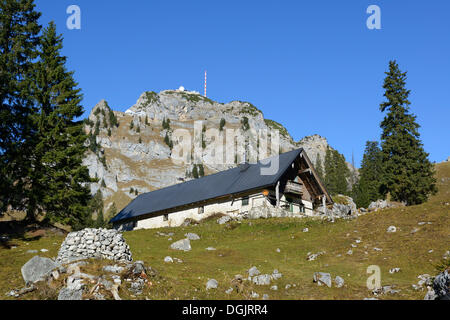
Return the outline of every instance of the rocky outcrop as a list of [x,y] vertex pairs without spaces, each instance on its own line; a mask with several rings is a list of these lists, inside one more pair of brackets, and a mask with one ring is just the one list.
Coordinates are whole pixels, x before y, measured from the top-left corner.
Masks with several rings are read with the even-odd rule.
[[88,229],[90,228],[77,232],[69,233],[62,244],[58,253],[57,262],[66,263],[77,259],[96,258],[100,258],[118,261],[132,261],[132,256],[130,250],[121,233],[115,230],[97,229]]

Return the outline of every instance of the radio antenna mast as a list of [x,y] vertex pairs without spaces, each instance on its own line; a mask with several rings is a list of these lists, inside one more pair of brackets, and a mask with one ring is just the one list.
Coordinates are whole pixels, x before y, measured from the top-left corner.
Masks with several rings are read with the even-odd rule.
[[205,71],[205,77],[204,92],[204,97],[207,97],[207,71]]

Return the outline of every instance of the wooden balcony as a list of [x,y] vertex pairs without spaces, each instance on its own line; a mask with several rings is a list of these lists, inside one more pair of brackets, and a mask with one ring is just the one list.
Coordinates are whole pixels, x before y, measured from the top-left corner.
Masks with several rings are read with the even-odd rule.
[[302,195],[302,192],[303,184],[292,181],[287,181],[285,188],[284,193],[296,194],[297,195]]

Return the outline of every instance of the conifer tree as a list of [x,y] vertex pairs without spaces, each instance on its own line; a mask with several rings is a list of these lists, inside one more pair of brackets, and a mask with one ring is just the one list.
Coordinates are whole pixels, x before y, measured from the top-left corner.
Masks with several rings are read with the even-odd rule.
[[392,200],[404,202],[408,205],[420,204],[426,201],[429,195],[437,192],[434,168],[428,158],[429,154],[424,151],[418,130],[420,126],[416,121],[416,116],[410,113],[410,103],[409,99],[410,90],[406,89],[407,72],[401,72],[396,61],[390,61],[383,87],[385,91],[384,97],[387,99],[380,106],[381,112],[387,112],[381,124],[382,132],[381,139],[383,171],[381,190],[384,195],[389,193]]
[[83,156],[86,151],[84,144],[88,138],[84,132],[82,122],[76,120],[85,112],[80,104],[82,97],[73,76],[73,72],[67,71],[65,66],[66,58],[60,54],[62,47],[62,37],[56,33],[56,26],[52,21],[43,32],[40,48],[40,58],[36,70],[35,97],[37,106],[39,110],[33,119],[37,132],[34,138],[35,142],[33,153],[33,170],[30,174],[31,185],[29,198],[35,200],[36,208],[30,207],[30,211],[40,208],[46,213],[46,217],[51,221],[74,226],[81,226],[89,214],[88,203],[91,198],[87,183],[93,182],[86,167],[82,165]]
[[192,174],[195,179],[198,179],[199,177],[199,175],[197,165],[194,165],[193,169]]
[[332,195],[343,194],[345,195],[348,194],[348,181],[350,174],[349,168],[348,168],[343,155],[339,154],[339,152],[330,148],[328,148],[326,153],[324,167],[324,182],[327,189]]
[[353,192],[353,198],[357,206],[367,208],[371,202],[375,201],[382,198],[380,191],[382,168],[382,164],[381,151],[378,145],[378,142],[372,141],[368,141],[367,143],[360,170],[360,177],[358,182],[353,187],[352,194]]
[[0,214],[5,211],[7,206],[11,205],[16,209],[25,209],[26,201],[23,192],[28,182],[27,177],[30,166],[30,155],[32,146],[30,139],[33,133],[33,128],[30,117],[35,111],[32,94],[33,73],[35,68],[35,61],[38,55],[39,34],[41,29],[38,20],[41,14],[36,11],[33,0],[2,0],[0,4],[0,143]]

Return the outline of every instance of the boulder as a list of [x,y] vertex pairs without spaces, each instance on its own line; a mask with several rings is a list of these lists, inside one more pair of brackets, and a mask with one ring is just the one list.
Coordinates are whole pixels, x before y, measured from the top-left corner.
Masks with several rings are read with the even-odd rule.
[[436,299],[439,300],[450,300],[450,275],[447,269],[445,271],[436,276],[433,282],[433,289],[436,295]]
[[77,290],[67,289],[69,288],[64,288],[62,289],[61,289],[58,296],[58,300],[82,300],[82,296],[83,292],[81,289]]
[[217,220],[217,223],[221,225],[225,224],[233,219],[229,216],[224,216]]
[[257,285],[270,285],[271,280],[271,276],[267,274],[262,274],[264,275],[260,275],[253,277],[253,281],[252,282]]
[[325,285],[331,288],[332,284],[332,281],[330,273],[316,272],[313,277],[313,281],[319,285],[319,286],[324,285]]
[[260,274],[260,271],[256,268],[258,267],[253,266],[255,267],[250,268],[248,271],[249,276],[251,277],[256,276]]
[[345,281],[342,277],[338,276],[337,275],[334,281],[337,288],[340,288],[344,286],[345,282]]
[[23,278],[26,284],[33,283],[46,280],[47,277],[50,276],[53,271],[58,268],[58,264],[52,260],[48,258],[44,258],[36,256],[31,259],[24,265],[22,266],[21,270]]
[[171,249],[176,250],[185,251],[189,251],[192,249],[190,244],[190,240],[188,239],[184,239],[180,240],[171,244],[170,247]]
[[184,235],[186,236],[186,238],[192,241],[199,240],[200,240],[200,238],[197,234],[193,233],[188,233]]
[[214,279],[210,279],[207,283],[206,286],[206,290],[215,289],[217,289],[218,285],[218,281]]

